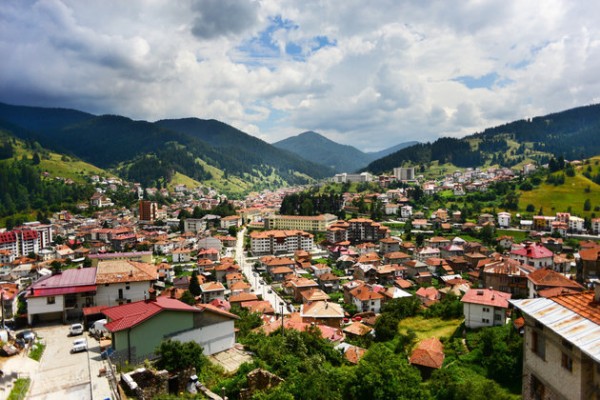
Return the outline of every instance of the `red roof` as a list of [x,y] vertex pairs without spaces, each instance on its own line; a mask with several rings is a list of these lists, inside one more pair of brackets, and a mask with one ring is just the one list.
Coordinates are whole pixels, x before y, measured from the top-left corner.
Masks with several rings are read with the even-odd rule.
[[461,300],[462,302],[467,303],[489,306],[504,308],[508,308],[508,301],[512,296],[512,294],[489,289],[471,289],[466,293]]
[[144,300],[118,306],[108,308],[102,311],[110,320],[105,326],[110,332],[116,332],[131,328],[159,313],[166,310],[171,311],[177,311],[197,313],[201,312],[201,310],[184,303],[178,300],[167,297],[160,296],[153,300]]
[[78,293],[96,291],[96,268],[84,268],[82,269],[71,269],[62,271],[62,273],[43,278],[34,283],[28,290],[27,297],[53,296],[72,293]]
[[437,369],[441,368],[445,357],[442,344],[437,338],[433,337],[422,341],[419,343],[412,353],[410,359],[410,363],[413,364],[427,367]]
[[84,316],[86,316],[93,315],[103,313],[101,312],[110,306],[102,305],[100,306],[85,307],[82,309]]
[[552,257],[553,253],[541,244],[532,244],[524,247],[524,248],[511,251],[512,254],[519,255],[524,257],[536,259]]

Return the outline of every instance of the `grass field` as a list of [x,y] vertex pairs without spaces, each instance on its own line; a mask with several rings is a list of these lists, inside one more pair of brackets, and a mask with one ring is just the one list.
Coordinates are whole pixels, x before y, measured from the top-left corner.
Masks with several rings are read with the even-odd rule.
[[496,230],[496,237],[505,236],[512,236],[514,239],[516,243],[520,243],[528,239],[528,232],[522,231],[515,231],[503,230],[500,229]]
[[[557,212],[566,212],[570,209],[572,214],[582,217],[590,217],[594,211],[594,207],[600,206],[600,185],[598,185],[578,173],[575,177],[566,177],[564,184],[556,186],[543,183],[537,188],[531,191],[520,192],[519,209],[524,212],[528,204],[533,204],[536,214],[542,207],[544,215],[551,215]],[[590,211],[584,211],[584,203],[586,199],[590,199],[592,207]],[[600,212],[596,211],[596,215],[600,215]],[[585,192],[589,186],[589,192]]]
[[416,316],[414,317],[406,318],[401,321],[399,325],[399,332],[405,335],[408,329],[412,329],[415,333],[418,339],[420,340],[431,337],[435,337],[439,338],[452,336],[456,330],[462,323],[462,319],[445,320],[438,318],[432,318],[426,319],[420,316]]

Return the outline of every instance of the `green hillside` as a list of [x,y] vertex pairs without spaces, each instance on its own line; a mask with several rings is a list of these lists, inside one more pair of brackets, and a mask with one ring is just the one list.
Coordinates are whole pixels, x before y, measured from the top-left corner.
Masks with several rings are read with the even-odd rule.
[[517,121],[494,127],[461,139],[444,137],[430,143],[422,143],[406,148],[375,161],[367,166],[366,170],[377,174],[391,171],[393,168],[404,165],[422,165],[437,161],[441,164],[450,163],[459,167],[474,167],[492,165],[511,167],[532,161],[542,164],[547,162],[551,156],[562,156],[566,159],[573,160],[594,156],[600,153],[600,105],[590,105],[530,119]]
[[[542,183],[536,188],[530,191],[520,191],[519,210],[525,212],[528,205],[532,204],[536,212],[541,208],[546,215],[568,211],[577,216],[590,218],[595,215],[596,217],[600,216],[600,185],[583,175],[586,172],[593,177],[600,176],[600,156],[589,159],[589,163],[583,165],[577,168],[575,176],[571,177],[566,174],[564,184],[556,185],[548,183]],[[584,203],[589,199],[590,203],[590,210],[584,210]],[[561,175],[563,172],[557,172],[552,175]]]

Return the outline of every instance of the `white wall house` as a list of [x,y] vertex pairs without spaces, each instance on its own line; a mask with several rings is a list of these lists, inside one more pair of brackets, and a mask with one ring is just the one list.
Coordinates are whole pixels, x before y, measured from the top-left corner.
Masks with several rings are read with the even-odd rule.
[[507,228],[510,227],[511,219],[511,214],[507,212],[499,212],[497,216],[498,226],[503,228]]
[[476,328],[493,326],[505,324],[506,315],[509,305],[508,300],[513,296],[509,293],[506,293],[489,289],[471,289],[465,294],[461,300],[463,304],[463,311],[465,319],[465,326],[469,328]]

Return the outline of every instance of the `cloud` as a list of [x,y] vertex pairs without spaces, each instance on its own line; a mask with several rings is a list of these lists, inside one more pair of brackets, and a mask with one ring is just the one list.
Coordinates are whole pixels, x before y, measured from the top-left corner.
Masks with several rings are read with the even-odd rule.
[[255,2],[232,0],[201,0],[195,2],[193,9],[196,14],[191,30],[193,35],[201,39],[211,39],[222,36],[238,35],[253,27],[257,21],[257,12],[258,4]]
[[70,107],[100,114],[113,113],[149,120],[184,117],[216,118],[272,142],[310,129],[363,150],[376,150],[409,140],[434,140],[441,136],[461,136],[509,121],[554,112],[599,101],[600,83],[596,76],[600,65],[600,10],[586,1],[549,0],[542,2],[494,0],[483,2],[399,2],[394,0],[327,2],[300,2],[288,0],[211,0],[193,1],[143,0],[88,2],[73,0],[39,0],[35,1],[5,1],[0,9],[0,101],[19,104]]

